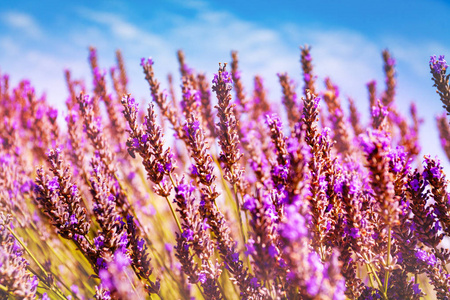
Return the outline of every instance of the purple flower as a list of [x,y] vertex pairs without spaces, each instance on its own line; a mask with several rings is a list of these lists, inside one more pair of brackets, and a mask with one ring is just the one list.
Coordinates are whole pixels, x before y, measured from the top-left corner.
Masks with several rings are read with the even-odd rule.
[[142,207],[141,210],[144,214],[148,216],[152,216],[156,214],[156,211],[154,207],[150,202],[148,205]]
[[78,196],[78,189],[76,185],[74,185],[76,184],[72,185],[70,189],[71,191],[71,195],[74,197]]
[[36,119],[42,119],[43,115],[44,117],[45,111],[45,106],[39,106],[36,112],[36,116],[35,114]]
[[246,194],[243,199],[244,200],[243,209],[251,211],[255,209],[256,207],[256,199]]
[[392,66],[391,67],[395,65],[396,61],[394,58],[388,58],[386,62],[388,66]]
[[206,181],[210,182],[212,178],[212,175],[211,174],[207,174],[205,180],[206,178]]
[[287,266],[286,261],[282,258],[279,259],[279,264],[281,268],[286,268]]
[[444,55],[440,55],[438,60],[437,58],[436,60],[436,55],[434,55],[430,57],[430,66],[432,69],[433,73],[445,73],[445,72],[448,67],[448,65],[444,58]]
[[33,185],[33,181],[29,180],[28,180],[24,182],[20,188],[20,192],[23,193],[28,193],[31,189],[31,188]]
[[184,230],[182,234],[183,238],[184,238],[188,241],[189,241],[193,240],[194,234],[194,233],[191,229],[187,229],[185,230]]
[[194,186],[190,183],[186,184],[186,181],[182,180],[176,188],[176,194],[180,196],[184,199],[188,199],[189,197],[188,193],[193,193],[195,190]]
[[282,224],[280,231],[281,236],[289,240],[294,241],[298,241],[299,239],[308,235],[308,230],[306,226],[306,222],[305,217],[298,212],[298,208],[294,205],[291,205],[286,208],[286,220],[290,220],[287,222]]
[[233,254],[232,252],[231,259],[234,263],[238,263],[239,261],[239,253],[235,252]]
[[56,119],[58,115],[58,110],[53,108],[50,108],[47,113],[47,116],[51,119]]
[[123,271],[126,267],[130,265],[131,262],[129,256],[119,250],[120,251],[116,251],[114,255],[115,255],[114,262],[117,267],[117,268],[119,271]]
[[5,154],[0,156],[0,164],[4,164],[8,165],[12,162],[12,158],[11,155],[7,154]]
[[222,72],[222,78],[225,83],[232,83],[232,78],[230,73],[226,71]]
[[97,250],[99,250],[103,247],[104,243],[104,236],[102,235],[100,235],[94,238],[94,245]]
[[321,284],[321,282],[319,282],[318,278],[314,276],[311,276],[306,282],[306,287],[308,294],[312,295],[310,296],[316,296],[319,291]]
[[337,178],[337,179],[334,184],[334,189],[335,193],[340,194],[344,193],[343,192],[343,187],[344,183],[342,179],[343,178]]
[[245,251],[245,253],[248,257],[248,255],[253,255],[256,251],[254,247],[254,242],[255,242],[251,237],[248,241],[248,243],[246,245],[247,251]]
[[[232,83],[232,78],[230,73],[226,71],[222,72],[221,71],[221,76],[220,76],[223,82],[227,84],[228,83]],[[212,82],[213,84],[217,85],[219,82],[219,74],[214,74],[214,78]]]
[[367,135],[360,135],[360,144],[365,153],[370,154],[374,151],[377,146],[377,144],[381,145],[381,148],[386,151],[388,151],[390,146],[390,139],[389,134],[383,131],[375,130],[373,131],[369,131]]
[[132,146],[137,149],[138,148],[140,147],[139,139],[137,138],[133,138],[132,142]]
[[78,120],[78,116],[76,111],[74,110],[70,110],[65,118],[66,123],[67,122],[71,122],[76,123]]
[[312,59],[312,58],[309,52],[304,56],[304,60],[307,61],[311,61]]
[[309,73],[305,73],[304,76],[304,81],[309,82],[311,79],[311,75]]
[[173,157],[173,153],[171,152],[170,152],[167,157],[166,162],[164,166],[164,168],[167,173],[171,173],[172,172],[174,168],[173,161],[174,161]]
[[[187,136],[193,138],[195,137],[195,135],[200,128],[200,121],[197,119],[193,119],[195,120],[191,123],[186,123],[184,127],[183,128]],[[192,134],[190,134],[190,131],[192,131]]]
[[136,173],[132,171],[127,175],[128,180],[132,181],[136,176]]
[[125,251],[126,251],[126,247],[128,243],[128,240],[126,232],[124,232],[120,237],[119,243],[119,247]]
[[415,223],[413,222],[412,222],[409,227],[411,231],[413,231],[414,232],[417,228]]
[[281,131],[282,125],[281,121],[277,114],[273,114],[269,115],[270,114],[266,115],[266,124],[268,124],[270,126],[274,124],[275,124],[276,128],[277,126]]
[[372,106],[372,112],[371,110],[372,116],[373,117],[377,117],[382,116],[386,117],[389,113],[387,109],[387,107],[382,107],[380,110],[380,107],[376,105]]
[[336,288],[333,295],[333,300],[342,300],[346,299],[345,294],[346,287],[345,286],[345,281],[346,280],[342,279],[338,281],[336,285]]
[[311,271],[310,276],[306,283],[307,287],[306,286],[307,291],[311,296],[315,296],[319,292],[321,285],[321,280],[319,280],[320,277],[315,275],[320,274],[324,273],[324,266],[320,259],[320,258],[316,252],[310,252],[308,255],[308,261],[309,267]]
[[170,253],[173,251],[173,246],[169,243],[165,243],[165,250]]
[[58,188],[59,190],[59,186],[58,177],[56,177],[56,176],[52,178],[48,183],[48,189],[53,192],[57,190]]
[[78,221],[75,215],[73,214],[72,214],[69,219],[70,226],[71,225],[79,224],[78,223]]
[[[326,230],[327,232],[330,231],[331,227],[331,223],[332,222],[328,221],[326,226]],[[330,203],[327,207],[326,211],[328,212],[332,210],[330,209],[334,206],[331,204]]]
[[200,273],[198,276],[198,280],[203,284],[206,282],[207,278],[205,273]]
[[79,288],[78,286],[74,284],[74,286],[73,284],[70,288],[72,292],[72,293],[77,294],[79,293]]
[[415,255],[419,263],[420,262],[424,262],[431,266],[434,266],[436,263],[436,258],[434,255],[434,254],[426,252],[426,251],[419,249],[418,249],[415,251]]
[[146,65],[150,65],[150,66],[154,64],[154,62],[150,56],[147,60],[146,62],[145,58],[141,58],[141,62],[140,64],[143,68]]
[[35,291],[39,283],[37,276],[33,276],[30,280],[31,285],[30,289],[34,291]]
[[419,287],[419,284],[414,284],[413,287],[414,294],[419,295],[423,294],[422,293],[422,291]]
[[[189,99],[193,98],[196,103],[200,103],[201,101],[200,96],[198,91],[194,89],[187,89],[183,94],[183,99]],[[184,104],[184,101],[183,102]]]
[[144,239],[140,239],[139,241],[138,239],[137,246],[138,250],[142,252],[143,251],[145,242]]
[[397,262],[401,264],[403,261],[403,256],[402,252],[398,252],[397,255]]
[[148,140],[148,135],[147,134],[143,134],[141,140],[141,142],[145,144]]
[[250,283],[254,288],[258,288],[260,285],[257,278],[256,277],[252,277],[254,278],[251,278]]
[[416,192],[418,191],[419,187],[419,182],[415,177],[410,183],[411,188]]
[[104,285],[107,289],[112,290],[114,287],[114,283],[112,278],[108,271],[104,268],[102,268],[99,272],[99,276],[101,280],[102,285]]
[[197,119],[195,119],[190,126],[193,132],[196,133],[200,128],[200,121]]
[[438,167],[434,167],[430,169],[430,171],[434,179],[435,177],[437,180],[440,176],[440,168],[437,166]]
[[[334,87],[336,97],[339,97],[340,93],[339,87],[337,85],[333,85],[333,89]],[[337,109],[339,110],[341,115],[342,115],[342,111],[341,109]]]
[[284,180],[287,180],[289,173],[289,163],[285,164],[287,165],[276,165],[274,166],[272,171],[274,176],[277,177],[278,177]]
[[349,235],[353,238],[356,239],[360,237],[361,236],[359,228],[351,228],[350,231]]
[[[127,99],[127,105],[131,110],[132,111],[138,111],[139,103],[136,102],[134,98],[130,97],[125,98]],[[126,97],[125,95],[124,97]]]
[[218,84],[219,78],[218,74],[214,74],[214,79],[212,81],[213,84]]
[[115,199],[114,195],[110,194],[108,197],[108,201],[111,203],[112,203],[116,200]]
[[44,293],[42,296],[42,300],[50,300],[49,295],[48,297],[47,293]]
[[279,253],[278,249],[273,245],[271,244],[268,248],[267,250],[269,255],[273,258],[277,256]]
[[391,150],[387,156],[388,158],[389,156],[390,160],[391,167],[394,172],[401,172],[404,166],[406,167],[407,159],[407,155],[403,147],[399,146],[394,150]]
[[241,77],[241,71],[237,70],[234,75],[234,76],[238,81]]

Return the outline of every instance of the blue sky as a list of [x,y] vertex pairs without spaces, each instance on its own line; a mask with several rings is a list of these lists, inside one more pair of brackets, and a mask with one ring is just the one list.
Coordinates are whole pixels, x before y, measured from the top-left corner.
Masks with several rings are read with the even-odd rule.
[[380,91],[384,86],[381,51],[388,47],[397,60],[398,82],[397,106],[406,114],[410,101],[416,101],[420,114],[426,121],[421,132],[424,152],[444,158],[438,142],[434,116],[443,110],[432,86],[428,69],[429,56],[443,54],[450,58],[450,3],[442,1],[328,1],[243,1],[193,1],[171,0],[160,1],[0,1],[0,72],[10,74],[13,85],[23,78],[29,78],[40,92],[46,92],[50,102],[62,110],[67,96],[63,73],[64,68],[72,69],[75,77],[91,82],[87,60],[87,46],[92,45],[98,48],[100,65],[106,69],[113,65],[114,50],[120,47],[126,60],[132,94],[140,99],[149,99],[148,92],[139,64],[141,57],[153,56],[157,75],[164,84],[168,71],[177,75],[176,49],[183,49],[191,66],[210,75],[217,70],[218,62],[230,62],[230,50],[239,50],[244,79],[250,92],[252,76],[259,74],[265,78],[273,102],[280,100],[280,91],[275,73],[287,71],[296,81],[300,83],[299,45],[311,44],[315,68],[320,80],[328,76],[341,87],[341,94],[355,99],[362,112],[369,111],[365,83],[376,78]]

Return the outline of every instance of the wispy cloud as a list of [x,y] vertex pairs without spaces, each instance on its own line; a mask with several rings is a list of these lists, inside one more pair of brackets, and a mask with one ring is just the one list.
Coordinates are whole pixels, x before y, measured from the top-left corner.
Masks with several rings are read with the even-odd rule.
[[147,44],[146,46],[152,45],[158,47],[164,44],[164,39],[160,36],[156,34],[140,29],[137,25],[130,22],[126,20],[124,16],[116,13],[99,12],[86,9],[78,9],[80,16],[89,20],[94,24],[106,26],[107,30],[109,31],[113,38],[127,41],[131,41],[143,43]]
[[7,25],[11,27],[19,30],[26,34],[30,37],[35,39],[39,38],[43,36],[43,31],[37,23],[32,16],[29,15],[22,12],[16,12],[11,11],[0,14],[1,20]]

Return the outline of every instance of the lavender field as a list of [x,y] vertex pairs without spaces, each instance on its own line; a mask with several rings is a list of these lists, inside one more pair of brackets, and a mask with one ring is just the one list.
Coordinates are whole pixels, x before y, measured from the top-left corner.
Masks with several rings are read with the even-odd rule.
[[[251,60],[265,50],[240,51],[218,45],[227,55],[225,59],[210,49],[217,59],[211,66],[206,52],[177,50],[167,55],[146,44],[149,56],[137,61],[129,58],[130,44],[110,49],[102,38],[81,48],[68,45],[85,57],[83,67],[77,62],[55,71],[54,59],[46,60],[64,83],[47,80],[49,95],[42,92],[41,78],[49,78],[40,55],[36,65],[28,64],[30,72],[17,75],[21,62],[9,59],[16,48],[6,47],[4,33],[0,38],[0,95],[0,299],[229,299],[450,299],[450,186],[448,175],[450,159],[450,71],[443,52],[429,52],[418,68],[412,58],[410,69],[405,66],[405,53],[388,49],[379,51],[375,71],[366,67],[355,54],[356,68],[350,62],[348,74],[323,55],[324,47],[301,43],[294,59],[289,55],[264,61],[269,67],[259,76]],[[427,70],[425,86],[431,97],[413,103],[400,85],[401,70]],[[129,37],[136,33],[141,40],[151,37],[116,19],[116,31]],[[33,24],[22,15],[0,13],[0,24],[10,16],[9,24]],[[356,76],[379,73],[383,75],[360,86]],[[44,38],[40,27],[27,26],[27,33]],[[437,117],[423,107],[441,106]],[[322,67],[341,72],[323,76]],[[107,14],[96,14],[94,19],[110,21]],[[136,81],[145,84],[145,95],[137,88]],[[53,90],[63,96],[55,103]],[[177,66],[169,75],[165,71],[173,64]],[[107,48],[113,60],[104,59]],[[410,84],[406,87],[413,93],[417,88]],[[198,65],[198,57],[204,55],[203,63]],[[213,72],[202,70],[206,64]]]
[[[308,45],[300,50],[304,87],[298,94],[288,74],[278,74],[288,120],[280,120],[280,109],[267,101],[262,78],[256,76],[252,94],[242,85],[237,51],[232,53],[231,64],[221,64],[212,80],[188,66],[182,51],[178,52],[183,95],[175,95],[173,86],[163,91],[154,72],[152,59],[142,59],[143,76],[148,83],[152,101],[143,109],[128,91],[126,71],[121,52],[117,51],[117,66],[111,68],[110,77],[100,71],[95,48],[90,48],[89,59],[94,80],[92,86],[72,78],[69,69],[65,74],[69,94],[65,124],[57,123],[58,112],[36,93],[31,83],[25,80],[10,88],[7,74],[1,77],[1,210],[0,295],[6,299],[143,299],[147,298],[186,299],[418,299],[432,295],[443,300],[450,296],[449,249],[442,244],[450,234],[450,204],[447,179],[438,159],[429,156],[419,157],[418,131],[421,123],[413,103],[408,117],[401,115],[395,107],[395,61],[387,50],[383,53],[386,86],[379,92],[375,82],[368,83],[371,117],[369,125],[361,123],[358,110],[353,101],[345,104],[339,96],[339,88],[326,78],[326,90],[317,90],[312,57]],[[432,56],[429,63],[432,79],[446,110],[450,113],[450,89],[445,58]],[[437,120],[443,147],[450,158],[450,132],[448,119],[444,115]],[[349,105],[350,116],[344,114],[343,105]],[[112,80],[113,90],[108,90],[106,80]],[[172,131],[175,138],[165,139]]]

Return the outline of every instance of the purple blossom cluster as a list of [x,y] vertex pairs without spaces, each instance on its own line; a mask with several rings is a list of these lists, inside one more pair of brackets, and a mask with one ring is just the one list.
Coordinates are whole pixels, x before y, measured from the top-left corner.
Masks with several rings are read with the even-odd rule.
[[[362,123],[356,102],[349,98],[347,111],[343,93],[330,77],[323,78],[323,86],[318,86],[310,46],[300,48],[302,88],[298,91],[296,80],[286,73],[277,73],[282,95],[278,102],[269,97],[263,78],[255,75],[252,90],[246,90],[242,80],[247,75],[240,70],[237,52],[231,52],[230,71],[224,63],[211,78],[189,66],[182,51],[178,52],[181,94],[176,94],[172,75],[168,76],[167,88],[162,89],[153,69],[158,60],[142,59],[141,66],[150,90],[151,101],[144,110],[130,92],[122,53],[116,51],[117,63],[108,72],[100,68],[95,47],[88,50],[93,82],[89,88],[80,80],[74,80],[69,70],[64,71],[68,90],[67,113],[60,113],[46,102],[45,96],[38,96],[29,81],[22,81],[15,87],[10,87],[8,75],[0,76],[0,299],[368,299],[450,299],[450,249],[447,242],[450,235],[450,195],[446,175],[438,158],[420,157],[419,129],[422,122],[412,104],[409,119],[396,108],[396,61],[388,50],[382,52],[385,88],[380,92],[375,81],[368,83],[370,111],[368,124]],[[432,79],[445,109],[450,115],[450,94],[448,66],[443,56],[432,56],[429,63]],[[445,115],[438,118],[441,143],[450,160],[450,125]],[[57,119],[65,115],[66,127]]]

